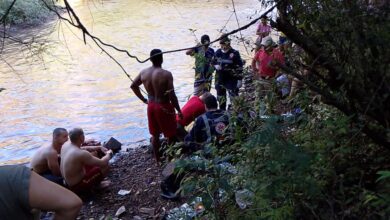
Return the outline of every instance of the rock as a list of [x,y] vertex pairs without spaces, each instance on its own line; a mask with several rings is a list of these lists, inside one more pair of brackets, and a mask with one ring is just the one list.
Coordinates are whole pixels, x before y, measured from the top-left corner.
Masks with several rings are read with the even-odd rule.
[[118,217],[126,211],[125,207],[123,206],[122,206],[116,211],[115,216]]
[[133,216],[133,220],[142,220],[144,219],[139,216]]
[[94,218],[89,218],[89,220],[94,220]]
[[98,219],[100,220],[104,220],[105,219],[105,215],[103,215]]
[[147,172],[151,170],[153,168],[147,168],[146,171]]
[[154,216],[155,210],[155,208],[143,208],[145,207],[141,208],[140,207],[139,211],[144,214],[148,214],[150,216]]
[[150,185],[153,186],[157,185],[157,183],[155,182],[151,182]]

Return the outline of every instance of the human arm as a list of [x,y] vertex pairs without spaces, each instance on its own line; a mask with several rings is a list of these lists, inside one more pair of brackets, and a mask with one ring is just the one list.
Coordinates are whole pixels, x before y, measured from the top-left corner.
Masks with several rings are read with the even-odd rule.
[[196,51],[195,49],[197,48],[192,48],[186,51],[186,55],[195,56],[193,55],[197,52]]
[[148,100],[141,94],[140,87],[141,83],[142,85],[141,76],[141,72],[133,81],[130,87],[135,94],[143,103],[147,104],[148,102]]
[[108,149],[102,146],[82,146],[81,149],[84,150],[91,152],[96,151],[103,151],[101,152],[105,153],[109,150]]
[[108,163],[112,156],[112,150],[108,150],[105,155],[100,159],[94,156],[88,152],[83,152],[83,160],[85,165],[92,166],[104,167],[108,166]]
[[53,152],[49,154],[47,158],[48,167],[52,174],[56,175],[57,176],[61,176],[60,166],[59,165],[58,156],[57,152]]
[[242,73],[244,64],[239,52],[237,51],[235,51],[234,61],[235,67],[235,78],[239,80],[242,80],[243,76],[242,78]]
[[203,127],[204,129],[204,124],[202,119],[199,117],[195,120],[194,125],[190,131],[185,137],[184,141],[186,145],[192,152],[197,150],[199,148],[199,144],[203,142],[203,140],[201,140],[201,136],[200,134],[202,130]]
[[180,106],[179,105],[177,97],[174,90],[173,79],[172,75],[173,74],[169,73],[168,78],[168,83],[167,90],[169,98],[172,104],[177,111],[180,119],[184,118],[183,117]]

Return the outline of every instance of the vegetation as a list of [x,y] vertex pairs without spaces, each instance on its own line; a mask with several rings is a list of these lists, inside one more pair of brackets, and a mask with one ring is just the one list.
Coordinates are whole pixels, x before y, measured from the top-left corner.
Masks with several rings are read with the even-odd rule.
[[[259,219],[388,219],[390,215],[389,146],[389,58],[390,25],[387,6],[369,5],[362,1],[335,1],[291,0],[293,1],[261,1],[265,4],[273,4],[278,2],[278,18],[271,24],[277,29],[281,31],[301,49],[299,54],[293,52],[290,58],[292,62],[289,67],[281,66],[283,71],[300,79],[305,84],[295,97],[282,107],[292,109],[299,107],[304,112],[289,118],[281,117],[278,113],[281,103],[272,92],[268,93],[267,98],[257,97],[258,102],[246,102],[242,100],[236,100],[232,121],[235,126],[236,143],[220,148],[209,146],[196,154],[202,159],[180,159],[177,163],[179,172],[186,170],[193,172],[182,181],[182,194],[201,195],[207,211],[203,214],[214,219],[232,218]],[[247,207],[243,210],[237,206],[237,192],[243,189],[247,190]],[[237,173],[227,172],[219,162],[228,159],[237,168]],[[264,106],[272,106],[266,112]],[[240,112],[246,112],[238,119]]]
[[[9,12],[8,16],[6,16],[5,23],[8,24],[17,24],[32,25],[36,25],[41,23],[50,16],[53,16],[45,5],[42,0],[18,0],[13,4],[14,0],[2,0],[0,3],[0,17],[1,19],[12,5],[12,7]],[[51,6],[53,1],[47,1],[47,2]]]

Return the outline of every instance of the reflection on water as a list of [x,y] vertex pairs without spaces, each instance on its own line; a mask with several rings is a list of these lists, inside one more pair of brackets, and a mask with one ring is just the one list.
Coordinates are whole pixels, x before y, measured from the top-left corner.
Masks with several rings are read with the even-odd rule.
[[[104,141],[113,136],[126,145],[148,138],[146,108],[129,89],[130,81],[117,65],[105,55],[90,41],[84,46],[80,32],[64,22],[53,22],[45,26],[26,31],[19,34],[33,36],[37,39],[45,40],[46,45],[30,49],[24,48],[19,45],[9,44],[2,55],[0,63],[0,86],[7,89],[0,93],[0,163],[16,163],[27,162],[35,149],[51,139],[51,131],[57,127],[71,128],[82,127],[88,136]],[[127,50],[143,59],[147,58],[149,51],[154,48],[168,50],[193,46],[196,41],[195,36],[188,29],[196,29],[195,35],[199,38],[204,33],[208,33],[213,38],[218,37],[220,29],[227,23],[227,30],[237,28],[235,19],[231,17],[232,9],[230,0],[174,1],[148,0],[140,1],[132,0],[102,1],[72,0],[71,3],[82,20],[91,32],[105,41]],[[192,92],[193,76],[193,61],[184,52],[164,55],[164,67],[173,73],[176,92],[182,105]],[[260,7],[257,0],[242,0],[235,4],[242,24],[247,23],[251,15]],[[110,51],[133,78],[142,69],[151,64],[140,64],[121,53]],[[244,35],[253,35],[255,27],[244,31]],[[248,57],[242,47],[233,44],[235,48],[239,48],[244,57]],[[39,52],[37,56],[31,52]]]

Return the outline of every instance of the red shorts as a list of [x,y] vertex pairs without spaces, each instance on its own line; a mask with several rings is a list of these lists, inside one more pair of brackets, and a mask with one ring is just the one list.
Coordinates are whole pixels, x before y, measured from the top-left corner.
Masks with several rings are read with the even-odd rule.
[[163,133],[166,138],[170,138],[175,136],[176,134],[176,130],[177,126],[175,116],[175,111],[173,105],[170,103],[157,103],[150,101],[149,103],[148,101],[148,106],[147,110],[149,130],[150,134],[154,136],[158,136],[159,134]]
[[90,190],[94,185],[96,185],[101,182],[104,178],[104,177],[101,171],[100,167],[94,166],[86,166],[85,169],[85,174],[83,179],[77,184],[69,188],[72,190],[72,191],[77,193]]

